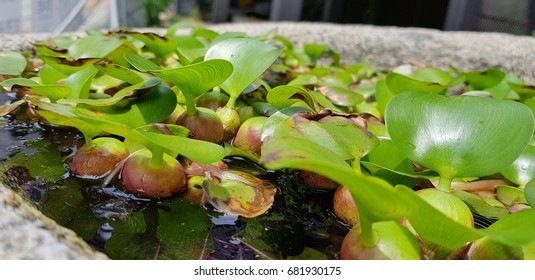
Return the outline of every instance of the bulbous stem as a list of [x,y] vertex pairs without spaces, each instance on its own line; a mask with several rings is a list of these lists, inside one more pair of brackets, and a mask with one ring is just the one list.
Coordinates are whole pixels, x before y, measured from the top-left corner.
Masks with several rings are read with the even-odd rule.
[[235,104],[236,104],[237,97],[231,95],[226,105],[227,107],[231,108],[235,108]]
[[451,192],[451,184],[453,179],[449,177],[445,176],[440,176],[439,182],[438,183],[436,187],[438,190],[449,193]]
[[149,163],[149,166],[155,168],[160,168],[164,166],[164,162],[163,157],[164,154],[163,149],[150,149],[152,155],[151,159]]
[[377,235],[376,234],[373,230],[372,225],[373,227],[373,223],[370,221],[364,216],[362,216],[360,221],[361,231],[361,241],[360,239],[361,244],[365,247],[373,247],[377,245],[378,241]]
[[352,167],[356,174],[360,176],[361,174],[362,176],[362,172],[360,164],[360,159],[358,159],[356,158],[352,163]]
[[196,105],[195,102],[195,98],[187,97],[186,100],[186,107],[187,113],[189,116],[193,116],[197,111]]

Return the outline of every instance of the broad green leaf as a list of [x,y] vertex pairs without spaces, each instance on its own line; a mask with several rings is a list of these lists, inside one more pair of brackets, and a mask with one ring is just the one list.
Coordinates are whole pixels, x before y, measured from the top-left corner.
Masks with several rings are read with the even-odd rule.
[[[515,160],[523,151],[531,139],[535,125],[533,115],[527,107],[518,102],[471,96],[450,97],[420,92],[409,92],[397,96],[391,100],[386,109],[385,117],[388,130],[392,140],[404,155],[414,161],[436,171],[448,181],[456,177],[483,176],[498,172]],[[502,141],[506,134],[509,141]]]
[[72,57],[76,59],[87,58],[103,58],[121,45],[124,42],[118,38],[99,35],[92,35],[81,38],[68,47],[68,52]]
[[155,54],[158,60],[161,60],[167,56],[175,51],[177,47],[177,43],[175,41],[165,37],[159,36],[158,34],[150,32],[145,33],[135,32],[131,32],[128,31],[124,32],[120,32],[120,33],[128,35],[134,38],[143,42],[147,48]]
[[391,72],[387,74],[386,79],[386,85],[391,93],[391,94],[396,95],[408,91],[419,91],[431,93],[439,93],[445,90],[446,87],[436,82],[430,81],[423,81],[417,80],[401,74]]
[[210,142],[193,139],[181,136],[167,135],[159,133],[142,131],[137,131],[147,139],[153,143],[157,144],[164,148],[172,151],[192,160],[204,163],[212,163],[220,160],[227,155],[226,149],[219,145]]
[[428,81],[436,83],[443,86],[447,86],[452,81],[452,77],[447,72],[437,68],[419,68],[421,69],[416,69],[411,75],[414,79],[424,81]]
[[204,39],[212,40],[218,36],[220,34],[208,28],[207,28],[199,26],[195,26],[197,27],[193,27],[191,31],[191,35],[195,37],[206,38]]
[[94,77],[98,71],[95,67],[88,67],[76,72],[68,77],[64,80],[64,84],[72,88],[70,98],[89,98],[89,88]]
[[145,79],[135,71],[124,67],[120,65],[111,63],[107,61],[102,61],[95,64],[95,67],[101,72],[117,79],[119,79],[131,84],[136,84],[141,82]]
[[322,89],[320,89],[323,93],[333,104],[341,106],[352,107],[356,106],[364,101],[364,97],[360,94],[345,87],[325,87]]
[[170,38],[175,40],[178,46],[178,50],[177,50],[181,62],[186,65],[199,58],[203,57],[207,50],[207,48],[204,43],[200,40],[192,36],[174,36]]
[[505,185],[501,185],[496,188],[496,198],[501,202],[506,205],[510,206],[514,204],[521,203],[525,204],[529,203],[526,200],[525,196],[524,189]]
[[62,73],[49,65],[45,64],[40,68],[39,73],[39,77],[42,84],[54,84],[61,80],[62,80],[68,77],[68,76]]
[[[176,95],[172,90],[164,86],[160,85],[151,88],[138,97],[130,106],[122,107],[113,106],[103,107],[79,108],[77,109],[86,116],[88,121],[98,122],[100,119],[126,125],[132,128],[138,127],[146,124],[160,122],[169,116],[174,110],[176,106]],[[109,133],[115,133],[113,130]]]
[[[65,48],[63,47],[51,45],[43,42],[39,43],[38,41],[38,43],[34,43],[33,45],[36,51],[39,56],[63,57],[69,56],[68,55],[68,45],[65,46]],[[72,39],[71,43],[75,41],[75,39]]]
[[298,76],[294,79],[290,81],[287,85],[297,86],[308,85],[313,85],[318,83],[318,78],[314,75],[308,74],[304,74]]
[[160,66],[148,59],[139,55],[131,53],[125,53],[124,56],[127,61],[135,68],[139,71],[144,72],[154,70],[160,70],[161,68]]
[[385,110],[387,105],[390,101],[390,100],[396,96],[392,93],[388,87],[385,79],[380,79],[382,80],[377,81],[375,91],[375,98],[377,102],[377,108],[382,116],[384,116]]
[[535,179],[532,179],[531,181],[527,183],[524,189],[524,194],[527,201],[532,208],[535,208]]
[[21,53],[13,51],[5,51],[0,53],[0,75],[8,75],[17,76],[21,74],[24,70],[27,64],[27,60]]
[[451,193],[462,200],[470,207],[472,211],[481,215],[488,218],[493,218],[498,219],[503,217],[509,214],[508,209],[504,207],[492,206],[487,203],[477,195],[462,191],[455,190]]
[[512,182],[517,184],[523,187],[531,180],[535,177],[535,146],[528,145],[525,149],[516,160],[506,167],[500,171],[503,176]]
[[465,73],[466,77],[466,82],[468,83],[470,90],[484,90],[495,86],[502,82],[506,77],[506,73],[499,69],[495,68],[491,68],[486,70],[477,72],[471,72]]
[[405,207],[410,208],[410,213],[406,216],[410,223],[417,233],[419,237],[423,239],[426,245],[434,247],[436,246],[447,249],[450,252],[459,248],[468,242],[473,241],[483,236],[482,233],[462,225],[454,221],[423,200],[412,190],[404,186],[400,185],[395,188],[398,198],[405,200]]
[[290,85],[281,85],[270,90],[266,97],[267,102],[271,105],[278,109],[282,109],[287,108],[299,102],[301,104],[303,100],[307,106],[308,105],[309,109],[314,110],[315,108],[314,101],[307,90],[301,87],[294,86]]
[[508,84],[512,90],[516,92],[521,98],[523,100],[530,98],[535,97],[535,86],[531,85],[527,85],[514,83],[508,83]]
[[53,102],[55,102],[60,99],[69,97],[72,93],[72,88],[69,86],[56,84],[42,85],[32,80],[24,78],[14,78],[3,81],[0,85],[10,88],[14,86],[19,86],[23,87],[31,93],[47,97]]
[[57,57],[45,56],[39,56],[44,62],[57,70],[62,73],[68,76],[73,74],[76,72],[88,67],[91,67],[95,62],[99,60],[98,58],[85,58],[77,59]]
[[324,45],[320,44],[309,43],[304,45],[303,48],[305,52],[311,59],[312,65],[316,65],[317,61],[326,50],[328,48]]
[[234,103],[237,97],[252,83],[257,79],[271,66],[281,53],[281,49],[276,48],[266,43],[261,42],[257,40],[248,38],[234,38],[222,41],[209,48],[205,56],[205,60],[218,59],[223,59],[231,62],[234,68],[233,72],[227,80],[221,84],[221,88],[227,92],[231,97],[229,106],[234,108]]
[[535,241],[535,209],[527,209],[505,216],[486,229],[481,230],[490,238],[510,246],[523,246]]
[[232,64],[227,61],[220,59],[211,60],[176,68],[156,71],[149,71],[154,75],[173,83],[181,90],[186,97],[186,99],[191,101],[215,87],[219,85],[231,75],[233,68]]
[[159,85],[161,81],[159,78],[151,78],[122,89],[109,98],[99,99],[68,99],[61,102],[63,103],[80,104],[84,104],[92,106],[109,106],[114,105],[126,99],[135,97],[145,93],[145,92],[151,88]]
[[350,153],[355,160],[360,161],[360,159],[376,148],[379,144],[378,138],[372,134],[364,127],[356,125],[350,118],[339,116],[325,117],[319,121],[322,128],[326,130],[333,138],[335,142]]

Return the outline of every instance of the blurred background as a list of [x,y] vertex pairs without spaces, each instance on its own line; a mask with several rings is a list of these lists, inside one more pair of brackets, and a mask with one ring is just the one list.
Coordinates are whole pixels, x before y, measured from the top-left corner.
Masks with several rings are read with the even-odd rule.
[[0,9],[3,15],[0,19],[0,33],[15,33],[48,32],[57,33],[81,30],[122,27],[165,27],[176,22],[186,22],[194,24],[263,21],[297,21],[370,24],[383,26],[422,27],[444,30],[463,30],[489,32],[502,32],[521,35],[533,35],[535,28],[535,0],[435,0],[431,1],[421,0],[0,0]]

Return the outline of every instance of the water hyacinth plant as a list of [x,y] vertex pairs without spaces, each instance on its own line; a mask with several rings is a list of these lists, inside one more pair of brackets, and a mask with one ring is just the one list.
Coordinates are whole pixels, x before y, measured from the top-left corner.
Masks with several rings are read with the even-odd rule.
[[[85,220],[71,225],[76,232],[95,243],[94,235],[103,230],[102,218],[114,233],[98,244],[113,258],[290,258],[391,259],[529,259],[535,257],[535,193],[533,135],[535,131],[533,89],[518,79],[496,68],[472,72],[407,65],[391,69],[377,69],[369,63],[342,65],[338,54],[323,44],[295,45],[286,38],[269,34],[259,38],[236,32],[222,33],[194,26],[187,35],[177,35],[175,25],[164,34],[119,30],[102,33],[93,31],[82,37],[67,36],[34,43],[36,55],[13,52],[0,52],[0,82],[10,100],[0,110],[5,123],[27,122],[39,123],[44,132],[74,128],[80,141],[67,147],[71,153],[63,155],[67,173],[55,181],[63,183],[45,190],[47,200],[40,205],[42,211],[66,225],[62,212]],[[320,246],[331,232],[343,233],[334,252],[322,252]],[[289,241],[288,233],[312,234],[313,245]],[[10,174],[21,159],[6,158],[2,170]],[[97,216],[76,214],[73,205],[88,209]],[[289,214],[299,220],[298,225],[288,219]],[[316,197],[328,198],[327,205]],[[206,246],[215,248],[206,255]]]

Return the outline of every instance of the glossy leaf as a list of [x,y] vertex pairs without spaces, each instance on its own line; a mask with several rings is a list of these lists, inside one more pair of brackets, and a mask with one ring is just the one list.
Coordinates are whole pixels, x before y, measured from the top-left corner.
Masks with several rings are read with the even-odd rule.
[[[451,181],[454,177],[482,176],[491,174],[499,171],[516,159],[528,144],[533,134],[534,126],[534,120],[531,111],[525,106],[517,102],[491,99],[471,96],[449,97],[420,92],[409,92],[398,96],[391,100],[386,109],[386,124],[392,140],[400,150],[404,154],[410,159],[436,171],[447,180]],[[503,141],[503,135],[507,135],[509,141]]]
[[165,37],[159,36],[158,34],[150,32],[145,33],[135,32],[122,32],[134,38],[143,42],[147,48],[155,54],[158,59],[163,59],[168,55],[176,50],[177,46],[176,42]]
[[317,61],[326,50],[327,48],[325,45],[321,44],[316,44],[311,43],[303,45],[303,48],[306,54],[310,57],[313,66],[314,65],[318,62]]
[[21,53],[12,51],[5,51],[0,53],[0,75],[8,75],[17,76],[21,74],[24,70],[27,64],[27,60]]
[[532,179],[531,181],[527,183],[524,189],[524,194],[527,201],[532,208],[535,208],[535,179]]
[[304,100],[306,106],[310,109],[315,110],[314,100],[306,89],[300,87],[288,85],[283,85],[274,88],[269,91],[266,97],[267,102],[271,105],[278,109],[282,109],[287,108],[297,103],[302,104]]
[[435,82],[433,83],[437,83],[440,85],[445,86],[449,84],[452,80],[452,77],[447,72],[437,68],[419,68],[421,69],[416,69],[412,74],[411,76],[417,80]]
[[506,205],[510,206],[514,204],[520,203],[527,204],[528,202],[526,201],[524,189],[516,187],[501,185],[496,188],[496,198],[501,202]]
[[324,87],[322,91],[323,93],[333,104],[341,106],[352,107],[364,102],[364,97],[360,94],[347,88],[343,87]]
[[529,181],[535,178],[535,146],[528,145],[524,151],[520,155],[517,159],[508,166],[501,170],[501,174],[510,181],[519,185],[522,187],[526,185]]
[[136,54],[129,53],[125,53],[124,56],[127,61],[135,68],[139,71],[144,72],[154,70],[160,70],[161,68],[159,65],[146,58]]
[[111,76],[117,79],[119,79],[131,84],[136,84],[143,81],[143,77],[136,72],[130,69],[124,67],[120,65],[111,63],[106,61],[102,61],[95,64],[96,68],[103,73]]
[[89,97],[89,88],[93,79],[99,70],[93,67],[88,67],[76,72],[68,77],[64,80],[64,84],[72,88],[70,98],[80,98],[84,99]]
[[446,87],[435,82],[431,81],[422,81],[414,79],[404,75],[393,72],[388,73],[385,79],[386,85],[391,93],[395,95],[408,91],[420,91],[432,93],[439,93],[445,90]]
[[506,216],[502,218],[483,231],[486,235],[492,239],[503,243],[510,246],[522,246],[535,241],[535,209],[526,209]]
[[220,59],[212,59],[214,60],[205,61],[181,67],[156,71],[149,71],[154,75],[173,83],[182,91],[186,98],[191,100],[191,101],[215,87],[219,85],[229,77],[233,70],[232,64],[227,61]]
[[68,76],[73,74],[76,72],[88,67],[91,67],[95,62],[99,60],[98,58],[84,58],[75,60],[71,58],[53,57],[49,56],[41,56],[40,58],[48,65],[54,68],[60,72]]
[[491,68],[486,70],[478,72],[473,72],[465,73],[466,77],[466,81],[469,85],[471,89],[478,90],[482,90],[490,88],[499,84],[506,77],[506,73],[496,68]]
[[102,58],[104,57],[120,46],[123,42],[118,38],[99,35],[92,35],[81,38],[72,44],[68,49],[69,54],[75,59],[88,58]]
[[80,104],[84,104],[92,106],[109,106],[114,105],[126,99],[135,97],[145,93],[149,89],[159,85],[161,81],[159,78],[153,78],[143,81],[122,89],[109,98],[97,99],[70,99],[63,101],[63,103]]
[[470,192],[458,191],[456,190],[451,193],[462,200],[471,208],[473,212],[477,213],[485,217],[498,219],[503,217],[509,214],[509,211],[505,207],[501,207],[495,206],[490,205],[478,196],[474,194],[468,193]]
[[25,90],[31,93],[47,97],[53,102],[55,102],[60,99],[69,97],[72,93],[72,88],[69,86],[56,84],[42,85],[32,80],[24,78],[13,78],[4,81],[0,83],[0,85],[10,88],[14,86],[20,86],[25,88]]
[[[231,62],[234,68],[233,72],[227,80],[221,84],[221,88],[230,94],[231,100],[235,100],[242,92],[273,64],[275,60],[279,57],[281,50],[270,45],[254,39],[246,38],[233,38],[218,43],[209,48],[205,56],[205,60],[218,59],[223,59]],[[229,104],[232,108],[235,104]]]

